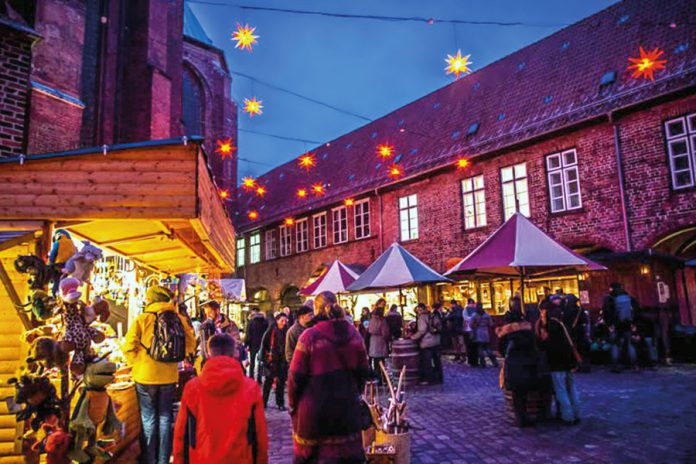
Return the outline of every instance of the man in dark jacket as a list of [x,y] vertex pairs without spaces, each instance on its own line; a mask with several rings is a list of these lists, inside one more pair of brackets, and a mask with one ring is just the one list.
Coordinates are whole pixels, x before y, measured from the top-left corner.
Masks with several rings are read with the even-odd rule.
[[464,322],[463,309],[456,300],[451,300],[451,310],[448,316],[448,320],[451,330],[453,353],[454,351],[454,361],[464,362],[465,358]]
[[610,285],[610,292],[605,298],[603,303],[602,312],[604,319],[611,330],[613,330],[615,338],[613,342],[611,351],[613,368],[612,366],[612,372],[620,372],[620,363],[623,352],[625,351],[628,358],[628,365],[632,368],[636,367],[637,356],[636,350],[631,341],[631,326],[633,323],[634,315],[638,308],[638,304],[636,300],[629,295],[622,287],[620,283],[615,282]]
[[262,339],[268,327],[268,323],[265,316],[256,308],[254,308],[247,323],[245,332],[244,343],[249,351],[249,361],[248,376],[252,378],[256,377],[256,380],[261,384],[261,372],[257,372],[255,377],[255,370],[257,363],[257,355],[261,346]]
[[392,305],[389,311],[386,316],[386,321],[390,331],[390,337],[392,341],[400,338],[402,334],[403,326],[403,319],[401,314],[399,313],[397,305]]
[[293,354],[300,336],[305,329],[308,328],[313,316],[313,310],[308,306],[301,306],[296,313],[296,320],[287,333],[285,347],[285,355],[288,365],[292,360]]
[[275,395],[276,405],[279,410],[285,410],[284,399],[285,401],[285,384],[287,377],[288,364],[285,355],[285,344],[287,332],[287,326],[288,318],[286,314],[281,312],[275,318],[275,323],[269,327],[263,337],[259,358],[263,363],[263,373],[265,378],[263,385],[263,393],[264,409],[266,406],[275,380]]

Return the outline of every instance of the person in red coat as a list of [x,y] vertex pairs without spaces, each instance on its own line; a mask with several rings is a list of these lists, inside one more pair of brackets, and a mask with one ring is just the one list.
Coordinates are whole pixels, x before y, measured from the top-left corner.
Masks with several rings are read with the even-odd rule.
[[364,383],[370,376],[366,351],[362,338],[356,329],[345,317],[345,313],[336,303],[336,296],[330,292],[322,292],[314,302],[315,325],[304,331],[300,337],[291,362],[288,387],[288,397],[293,428],[295,464],[363,463],[365,459],[361,436],[361,412],[359,399]]
[[203,368],[200,376],[189,381],[185,386],[174,430],[174,464],[202,463],[268,464],[268,437],[260,386],[252,379],[245,376],[241,365],[235,357],[236,349],[234,340],[227,334],[216,334],[208,342],[209,358]]

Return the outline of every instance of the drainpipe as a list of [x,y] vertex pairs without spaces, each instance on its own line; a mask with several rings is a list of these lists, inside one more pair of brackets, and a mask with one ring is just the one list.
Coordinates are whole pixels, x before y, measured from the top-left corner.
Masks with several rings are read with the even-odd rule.
[[618,123],[616,122],[613,111],[608,114],[608,119],[613,128],[614,142],[617,170],[618,184],[620,196],[620,202],[626,247],[626,251],[631,252],[633,247],[631,242],[629,225],[627,213],[627,199],[625,189],[625,184],[623,168],[622,155],[620,144],[620,135]]
[[383,220],[382,215],[383,217],[382,198],[379,192],[379,188],[375,188],[374,192],[378,199],[379,211],[379,226],[378,233],[380,252],[380,256],[384,252],[383,237]]

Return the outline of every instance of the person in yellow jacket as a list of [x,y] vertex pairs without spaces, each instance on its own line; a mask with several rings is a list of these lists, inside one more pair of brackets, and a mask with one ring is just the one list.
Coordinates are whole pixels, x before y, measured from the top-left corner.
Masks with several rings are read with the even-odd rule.
[[185,343],[185,354],[193,353],[196,347],[195,335],[191,326],[185,316],[179,314],[172,299],[173,295],[166,287],[154,286],[147,290],[146,297],[148,304],[143,313],[138,316],[129,328],[123,348],[123,352],[128,362],[132,367],[132,377],[135,382],[141,417],[144,448],[143,455],[145,462],[155,464],[169,464],[172,446],[172,410],[178,378],[178,362],[172,360],[165,362],[155,359],[164,357],[161,352],[151,353],[155,332],[163,314],[169,311],[176,315],[180,324],[168,314],[170,326],[166,332],[177,334],[172,336],[183,338],[180,342]]

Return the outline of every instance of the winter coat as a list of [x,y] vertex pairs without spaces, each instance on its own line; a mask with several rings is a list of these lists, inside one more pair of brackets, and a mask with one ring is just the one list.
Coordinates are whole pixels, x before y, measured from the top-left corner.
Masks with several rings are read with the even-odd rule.
[[419,343],[419,347],[423,349],[436,347],[441,345],[441,337],[442,325],[440,328],[440,333],[432,333],[431,328],[431,317],[437,317],[430,313],[425,312],[418,315],[417,320],[417,331],[411,338]]
[[[268,438],[261,391],[259,385],[252,379],[245,377],[241,365],[236,359],[225,356],[216,356],[209,359],[204,366],[200,376],[189,381],[184,389],[174,431],[173,455],[175,464],[184,464],[185,454],[188,448],[188,462],[193,464],[202,463],[268,464]],[[252,450],[247,433],[249,428],[252,410],[254,415],[257,447],[257,460],[253,463]]]
[[[628,294],[623,290],[619,290],[617,291],[611,291],[605,298],[603,302],[602,311],[603,317],[606,323],[611,326],[615,326],[618,331],[622,331],[629,330],[631,322],[629,321],[624,322],[620,321],[616,310],[615,299],[618,295]],[[635,314],[639,307],[638,302],[631,296],[631,301],[634,314]]]
[[248,320],[245,332],[244,344],[253,352],[257,352],[260,348],[262,339],[268,327],[268,322],[265,316],[261,313],[256,313]]
[[154,336],[154,329],[158,314],[165,311],[175,311],[182,323],[185,334],[185,350],[187,354],[193,354],[196,348],[196,341],[193,329],[184,315],[178,313],[173,303],[169,302],[152,303],[133,321],[126,335],[126,339],[122,347],[122,351],[128,363],[132,365],[132,378],[134,382],[147,385],[155,385],[174,384],[178,382],[178,364],[174,362],[168,363],[156,361],[148,354],[146,347],[150,347]]
[[392,340],[396,340],[400,338],[402,334],[403,326],[403,319],[401,315],[398,311],[389,311],[385,318],[390,331],[390,337]]
[[287,333],[286,337],[285,348],[285,354],[286,360],[289,364],[291,362],[296,346],[300,336],[306,328],[300,324],[298,319],[290,328]]
[[265,367],[269,371],[265,375],[282,376],[284,379],[287,368],[286,352],[285,348],[287,328],[280,329],[275,325],[271,325],[264,335],[262,341],[259,358],[263,363]]
[[240,347],[242,342],[240,332],[235,322],[223,314],[220,314],[218,322],[207,319],[202,323],[199,330],[200,338],[200,352],[207,354],[207,341],[218,333],[225,333],[230,335],[234,339],[236,347]]
[[384,317],[373,314],[368,323],[369,343],[368,355],[373,358],[384,358],[388,357],[388,343],[390,335],[390,330],[387,322]]
[[479,343],[490,343],[490,335],[489,331],[492,325],[492,319],[490,315],[484,311],[485,312],[479,313],[477,312],[472,319],[471,323],[473,336],[473,341]]
[[538,362],[538,353],[532,324],[524,321],[505,324],[497,332],[502,344],[506,346],[505,353],[504,375],[505,389],[513,391],[528,391],[536,388],[539,382],[539,374],[537,370]]
[[364,458],[362,449],[359,396],[370,373],[364,343],[356,329],[345,319],[322,320],[304,331],[300,337],[290,367],[288,386],[288,397],[292,420],[296,454],[304,454],[301,449],[310,450],[324,447],[327,454],[340,447],[343,460],[352,456],[358,460]]
[[[548,310],[547,321],[545,325],[539,320],[536,327],[537,335],[540,341],[540,347],[546,354],[548,365],[552,372],[569,371],[573,370],[577,366],[572,347],[562,325],[565,318],[563,312],[559,308]],[[566,325],[566,330],[570,332]]]
[[466,333],[472,333],[471,323],[473,318],[476,314],[476,310],[475,305],[467,305],[463,310],[462,314],[463,320],[463,331]]
[[464,311],[462,307],[458,305],[453,305],[450,314],[448,318],[451,326],[452,334],[455,335],[460,335],[464,333]]

